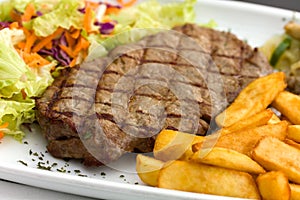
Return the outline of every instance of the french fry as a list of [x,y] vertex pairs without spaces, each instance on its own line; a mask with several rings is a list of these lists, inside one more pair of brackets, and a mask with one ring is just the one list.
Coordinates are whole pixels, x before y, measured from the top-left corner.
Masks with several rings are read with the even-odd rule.
[[191,146],[192,146],[192,144],[205,140],[203,136],[198,136],[186,133],[170,130],[162,130],[158,135],[156,139],[153,151],[154,155],[155,158],[164,161],[174,160],[177,159],[186,160],[193,154]]
[[287,138],[299,143],[300,141],[300,125],[289,125],[287,131]]
[[215,166],[222,167],[239,171],[247,172],[253,174],[258,174],[265,173],[265,170],[256,162],[249,157],[236,151],[229,149],[217,147],[215,147],[211,149],[202,149],[199,151],[195,152],[191,158],[191,161],[202,163]]
[[202,148],[207,148],[207,142],[208,144],[212,141],[216,143],[209,144],[212,146],[210,147],[221,147],[231,149],[239,152],[246,155],[251,156],[251,153],[254,148],[259,140],[266,136],[272,136],[277,138],[281,140],[284,140],[286,136],[287,124],[287,122],[283,121],[280,122],[272,125],[266,125],[243,131],[231,133],[231,134],[222,135],[218,138],[214,139],[209,139],[212,137],[208,137],[202,142],[194,144],[192,147],[193,152],[199,151]]
[[151,157],[145,156],[141,154],[138,154],[136,158],[136,170],[138,174],[138,175],[143,182],[151,186],[157,186],[158,177],[160,169],[163,167],[164,163],[164,162],[155,159]]
[[272,171],[267,173],[259,175],[257,179],[256,180],[258,187],[260,193],[262,197],[262,199],[269,200],[289,200],[291,195],[291,190],[290,188],[288,179],[283,172],[279,171]]
[[283,120],[288,122],[288,125],[293,125],[293,124],[286,116],[282,115],[280,116],[280,120],[284,121]]
[[294,147],[300,149],[300,144],[290,139],[285,139],[284,142],[289,145]]
[[268,124],[275,124],[281,121],[281,120],[274,112],[271,118],[268,122]]
[[226,110],[219,114],[216,118],[216,123],[221,127],[227,127],[232,125],[242,119],[248,118],[253,115],[264,110],[270,105],[277,95],[285,89],[286,85],[285,80],[285,76],[283,72],[276,72],[278,73],[273,73],[267,76],[259,78],[255,80],[245,87],[234,101]]
[[294,184],[289,184],[291,191],[291,193],[290,200],[299,200],[300,198],[300,185]]
[[272,106],[278,110],[281,114],[285,116],[295,125],[300,125],[300,96],[294,94],[287,91],[284,91],[280,93],[279,94],[275,99],[272,104]]
[[274,114],[273,111],[269,109],[266,109],[262,111],[249,117],[250,118],[244,118],[230,126],[222,129],[222,134],[225,134],[234,132],[247,129],[254,128],[259,126],[266,125],[273,115]]
[[253,159],[263,166],[265,169],[270,170],[281,171],[286,174],[289,180],[296,183],[300,183],[300,150],[289,145],[273,137],[265,137],[259,141],[257,145],[254,149],[252,155]]
[[248,198],[259,199],[260,197],[254,179],[248,173],[232,170],[196,163],[184,161],[174,161],[160,171],[158,182],[158,186],[162,188],[201,193],[219,195],[235,197]]

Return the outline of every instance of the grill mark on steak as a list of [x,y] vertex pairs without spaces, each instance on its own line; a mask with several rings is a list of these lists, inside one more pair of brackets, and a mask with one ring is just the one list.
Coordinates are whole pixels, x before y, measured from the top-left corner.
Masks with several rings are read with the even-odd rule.
[[[255,78],[271,72],[271,68],[265,58],[261,56],[257,50],[253,50],[246,44],[238,39],[230,33],[221,32],[188,24],[183,26],[175,27],[177,34],[168,34],[164,32],[149,36],[136,43],[120,46],[111,51],[108,56],[64,71],[62,76],[55,80],[52,86],[48,88],[42,98],[37,99],[37,118],[49,143],[47,148],[50,153],[56,157],[63,157],[83,159],[86,165],[99,165],[102,161],[106,163],[116,159],[126,151],[148,152],[152,150],[156,134],[163,128],[193,133],[204,134],[208,129],[215,110],[220,111],[224,105],[215,105],[219,96],[218,87],[223,88],[225,97],[231,102],[245,85]],[[215,86],[209,89],[209,84],[213,84]],[[79,138],[86,138],[83,142]]]

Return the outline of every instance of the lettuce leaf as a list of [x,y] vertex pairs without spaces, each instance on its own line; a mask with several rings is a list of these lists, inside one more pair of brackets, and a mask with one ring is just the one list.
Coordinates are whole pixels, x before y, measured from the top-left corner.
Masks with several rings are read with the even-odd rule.
[[91,60],[97,57],[100,57],[106,55],[108,51],[119,45],[135,42],[148,35],[153,34],[166,29],[170,29],[177,25],[181,25],[187,23],[193,23],[195,20],[196,13],[195,15],[194,5],[196,2],[196,0],[186,0],[182,2],[161,4],[154,0],[150,0],[133,7],[125,8],[120,11],[117,15],[112,15],[111,17],[118,22],[115,28],[114,33],[114,37],[108,39],[104,39],[101,35],[94,35],[92,34],[87,37],[91,44],[89,50],[89,55],[87,60]]
[[24,100],[20,101],[14,100],[0,99],[0,118],[2,122],[7,122],[9,123],[8,130],[4,131],[6,135],[12,135],[15,139],[20,140],[25,136],[24,132],[22,131],[20,126],[24,123],[32,123],[35,119],[35,112],[33,108],[35,107],[35,101],[31,99]]
[[35,113],[33,109],[35,106],[35,101],[31,98],[40,96],[44,91],[53,81],[53,79],[50,73],[50,69],[56,63],[51,63],[45,66],[38,68],[29,68],[13,47],[14,42],[18,41],[18,38],[22,38],[23,31],[15,29],[11,30],[7,28],[0,31],[0,125],[4,122],[9,122],[9,129],[4,133],[7,134],[14,135],[15,139],[20,139],[25,135],[20,128],[21,123],[32,123],[35,119]]
[[162,28],[169,29],[177,25],[181,25],[185,23],[190,23],[194,22],[196,14],[195,15],[194,6],[197,0],[187,0],[183,2],[172,3],[162,4],[159,3],[155,0],[151,0],[140,4],[138,6],[126,8],[122,10],[118,15],[112,16],[112,18],[118,21],[117,30],[123,29],[129,26],[131,28]]
[[72,26],[78,29],[84,28],[83,27],[83,20],[84,16],[80,11],[79,13],[78,8],[80,8],[84,6],[84,2],[81,0],[60,0],[57,4],[53,9],[53,10],[41,16],[31,20],[30,22],[24,24],[25,27],[29,29],[33,29],[36,35],[45,37],[52,34],[53,32],[57,30],[58,26],[63,28],[68,29]]
[[44,14],[49,12],[50,11],[57,5],[60,0],[11,0],[9,1],[5,1],[0,4],[0,21],[12,21],[10,14],[13,9],[15,9],[20,12],[23,13],[25,10],[26,6],[30,3],[32,3],[37,11],[39,11]]

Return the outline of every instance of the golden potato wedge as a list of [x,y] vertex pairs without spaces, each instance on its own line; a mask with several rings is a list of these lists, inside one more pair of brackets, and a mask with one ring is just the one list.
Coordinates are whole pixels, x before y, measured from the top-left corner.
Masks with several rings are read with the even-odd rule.
[[210,194],[226,196],[246,198],[250,198],[259,199],[260,197],[254,180],[251,175],[247,173],[208,165],[184,161],[174,161],[160,171],[158,182],[158,187],[177,190]]
[[281,120],[274,112],[271,118],[268,122],[268,124],[275,124],[281,121]]
[[300,125],[289,125],[287,129],[287,138],[292,140],[296,142],[300,142]]
[[177,159],[186,160],[193,154],[191,146],[192,146],[192,144],[205,140],[203,136],[198,136],[186,133],[170,130],[162,130],[158,135],[156,139],[153,151],[154,155],[155,158],[164,161],[175,160]]
[[298,40],[300,40],[300,24],[296,23],[292,21],[288,23],[284,26],[284,28],[286,33],[294,38]]
[[[231,134],[221,135],[217,140],[214,145],[214,147],[221,147],[231,149],[239,152],[249,156],[251,157],[251,153],[254,148],[259,140],[266,136],[272,136],[277,138],[281,140],[284,140],[286,136],[287,125],[288,124],[284,121],[279,122],[279,123],[271,125],[266,125],[243,131],[237,132]],[[193,153],[194,152],[198,151],[202,148],[204,148],[205,144],[206,143],[210,143],[209,139],[211,137],[207,137],[203,142],[197,143],[192,146]]]
[[300,96],[294,94],[287,91],[282,91],[284,92],[280,92],[271,105],[275,108],[291,121],[294,125],[300,125]]
[[191,158],[191,161],[207,164],[215,166],[222,167],[239,171],[242,171],[247,172],[253,174],[258,174],[265,173],[265,170],[256,162],[249,157],[236,151],[229,149],[217,147],[213,147],[215,148],[207,149],[202,149],[199,151],[195,152]]
[[136,158],[136,170],[141,180],[148,185],[153,186],[157,186],[159,172],[162,167],[163,167],[164,164],[165,163],[161,161],[141,154],[138,154]]
[[242,119],[248,118],[253,115],[257,113],[262,111],[268,107],[280,92],[284,90],[286,86],[285,80],[285,76],[283,72],[277,72],[257,79],[252,82],[241,91],[241,92],[231,105],[216,117],[216,123],[221,127],[226,127],[230,126],[234,124]]
[[280,116],[280,120],[284,121],[283,120],[288,122],[288,125],[293,125],[293,124],[286,116],[282,115]]
[[285,139],[284,142],[289,145],[294,147],[300,149],[300,144],[294,141],[289,139]]
[[280,171],[272,171],[267,173],[259,175],[256,180],[258,187],[260,193],[262,197],[262,199],[269,200],[289,200],[291,195],[291,190],[290,188],[288,179],[284,173]]
[[281,171],[285,173],[288,179],[296,183],[300,183],[300,150],[285,143],[273,137],[265,137],[259,141],[257,145],[254,149],[251,157],[255,160],[266,169],[268,170]]
[[266,125],[274,114],[272,110],[268,109],[266,109],[253,115],[248,118],[244,118],[237,122],[232,125],[222,129],[222,134],[225,134],[234,132],[247,129],[254,128],[259,126]]
[[289,184],[291,191],[291,193],[290,200],[299,200],[300,198],[300,185],[294,184]]

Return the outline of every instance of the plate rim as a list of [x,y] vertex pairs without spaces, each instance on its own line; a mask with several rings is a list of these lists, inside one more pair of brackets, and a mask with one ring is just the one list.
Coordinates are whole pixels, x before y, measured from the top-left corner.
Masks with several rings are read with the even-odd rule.
[[[209,200],[216,199],[221,199],[225,200],[234,199],[241,199],[239,198],[227,197],[205,194],[180,191],[172,190],[141,185],[134,185],[125,183],[121,183],[105,180],[97,179],[86,177],[80,177],[72,175],[42,170],[35,168],[23,166],[6,162],[0,162],[0,173],[1,179],[7,180],[36,187],[74,194],[97,198],[104,198],[98,195],[102,192],[105,191],[105,198],[111,198],[116,199],[119,197],[125,197],[122,195],[131,195],[132,199],[136,199],[153,197],[157,199],[165,199],[169,198],[178,199],[205,199]],[[290,17],[292,13],[299,16],[300,12],[291,10],[244,2],[225,0],[201,0],[196,2],[202,6],[221,6],[236,10],[236,9],[254,12],[262,12],[268,15],[274,15],[282,17]],[[57,187],[52,185],[46,186],[43,180],[49,180],[49,179],[57,185]],[[73,188],[74,186],[78,187],[79,185],[84,191],[84,193]],[[68,188],[68,190],[58,187],[63,186]],[[112,192],[118,190],[118,193],[112,194]],[[94,193],[95,188],[100,188]]]

